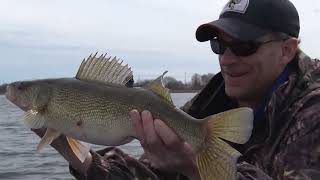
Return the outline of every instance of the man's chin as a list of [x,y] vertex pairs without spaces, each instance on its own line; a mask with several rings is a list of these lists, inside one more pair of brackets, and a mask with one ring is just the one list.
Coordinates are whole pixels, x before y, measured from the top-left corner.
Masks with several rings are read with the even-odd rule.
[[237,99],[242,96],[243,92],[242,94],[240,87],[230,87],[226,86],[225,88],[225,92],[228,97]]
[[245,89],[237,88],[227,88],[226,86],[225,91],[226,95],[231,98],[234,99],[235,99],[239,101],[239,100],[250,99],[250,94],[247,92],[243,90]]

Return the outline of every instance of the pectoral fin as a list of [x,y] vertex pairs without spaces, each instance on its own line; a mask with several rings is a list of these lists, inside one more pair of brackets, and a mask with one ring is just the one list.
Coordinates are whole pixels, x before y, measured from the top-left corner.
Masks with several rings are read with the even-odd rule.
[[45,135],[42,138],[37,147],[37,151],[40,152],[41,148],[42,150],[44,146],[48,144],[51,144],[52,141],[57,138],[60,134],[58,131],[48,128],[46,131]]
[[90,150],[90,148],[88,144],[83,142],[81,142],[72,138],[68,137],[67,136],[67,140],[73,152],[82,163],[84,162]]
[[43,127],[45,122],[45,119],[43,118],[42,117],[37,110],[32,109],[28,111],[27,111],[24,116],[24,122],[27,127],[31,128],[38,129]]

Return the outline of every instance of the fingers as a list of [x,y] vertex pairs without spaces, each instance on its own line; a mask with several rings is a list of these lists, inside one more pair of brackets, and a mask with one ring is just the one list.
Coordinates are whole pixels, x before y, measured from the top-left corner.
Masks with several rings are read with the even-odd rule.
[[129,114],[130,119],[132,122],[136,132],[137,137],[142,145],[144,142],[144,133],[143,126],[140,114],[137,110],[133,109],[135,110],[130,111]]
[[164,150],[165,146],[155,130],[154,121],[152,116],[150,112],[148,111],[143,111],[140,115],[137,110],[132,110],[129,114],[131,119],[133,123],[134,129],[135,127],[137,137],[140,141],[141,145],[144,149],[144,151],[150,153],[154,155]]
[[178,144],[179,146],[183,145],[179,138],[172,129],[169,128],[164,122],[159,119],[153,120],[152,114],[148,111],[143,111],[140,116],[140,113],[136,110],[132,110],[129,114],[134,126],[139,140],[143,147],[148,148],[148,151],[152,151],[152,149],[163,148],[164,145],[168,147],[173,147],[172,149],[176,148]]
[[136,110],[132,110],[129,114],[131,120],[132,120],[136,133],[137,137],[140,141],[141,145],[149,151],[152,151],[152,149],[159,148],[162,146],[162,142],[155,130],[153,117],[149,111],[143,111],[140,116],[140,113]]
[[171,170],[175,169],[178,171],[185,172],[185,169],[189,169],[189,164],[193,165],[193,153],[190,145],[181,140],[172,129],[167,126],[164,122],[159,119],[153,119],[153,117],[149,111],[143,111],[140,115],[137,110],[132,110],[129,114],[136,132],[136,134],[140,140],[143,139],[143,141],[141,144],[143,148],[145,153],[143,159],[152,167],[165,170]]
[[182,143],[179,138],[174,131],[167,126],[164,122],[158,119],[156,119],[154,123],[156,133],[159,135],[163,142],[168,148],[172,149],[179,148],[176,146],[182,145]]
[[143,128],[145,135],[145,142],[148,147],[148,149],[152,151],[152,149],[159,148],[163,145],[162,144],[161,140],[157,134],[155,130],[153,117],[149,111],[143,111],[141,114],[143,126]]

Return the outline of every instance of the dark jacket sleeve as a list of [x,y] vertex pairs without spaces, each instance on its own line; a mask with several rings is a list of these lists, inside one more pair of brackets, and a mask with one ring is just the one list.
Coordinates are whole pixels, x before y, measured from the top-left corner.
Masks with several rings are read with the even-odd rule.
[[163,172],[153,168],[146,162],[144,161],[143,157],[139,160],[131,157],[123,152],[119,149],[114,147],[110,147],[96,152],[92,151],[91,152],[93,159],[92,163],[88,170],[87,174],[82,174],[78,172],[70,166],[70,172],[76,179],[81,180],[134,180],[173,180],[177,179],[182,180],[186,179],[186,178],[175,173]]

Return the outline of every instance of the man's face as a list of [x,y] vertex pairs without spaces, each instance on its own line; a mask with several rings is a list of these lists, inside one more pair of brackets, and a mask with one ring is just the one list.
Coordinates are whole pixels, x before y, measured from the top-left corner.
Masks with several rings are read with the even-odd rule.
[[[219,56],[219,61],[221,69],[222,74],[225,81],[225,91],[228,96],[236,99],[239,101],[251,101],[256,102],[261,100],[261,99],[269,89],[274,81],[280,74],[284,70],[285,66],[281,61],[282,55],[282,45],[283,41],[274,41],[262,45],[258,48],[257,52],[251,55],[247,56],[236,56],[228,47],[225,51],[224,54]],[[256,40],[260,42],[264,42],[275,39],[272,35],[266,35]],[[222,35],[218,37],[226,42],[231,43],[234,41],[232,38],[225,35]]]

